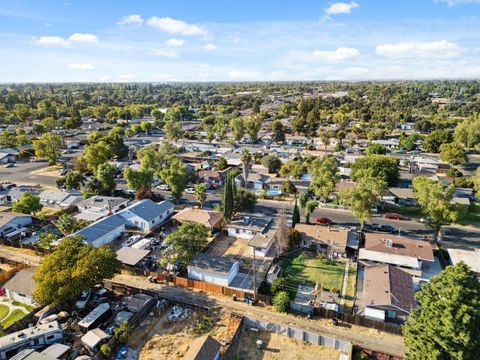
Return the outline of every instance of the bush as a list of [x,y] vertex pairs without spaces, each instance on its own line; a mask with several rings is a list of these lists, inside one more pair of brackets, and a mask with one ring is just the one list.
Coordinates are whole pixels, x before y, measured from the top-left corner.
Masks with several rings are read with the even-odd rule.
[[290,229],[288,235],[288,248],[291,249],[299,247],[301,243],[301,236],[300,232],[294,229]]
[[287,312],[290,306],[290,300],[287,292],[285,291],[279,291],[273,298],[273,304],[276,310],[280,312]]
[[286,278],[277,278],[273,280],[271,287],[271,293],[274,294],[275,294],[281,291],[285,291],[286,289],[287,282]]
[[100,348],[100,352],[106,357],[109,358],[111,351],[111,350],[108,344],[107,343],[103,343]]

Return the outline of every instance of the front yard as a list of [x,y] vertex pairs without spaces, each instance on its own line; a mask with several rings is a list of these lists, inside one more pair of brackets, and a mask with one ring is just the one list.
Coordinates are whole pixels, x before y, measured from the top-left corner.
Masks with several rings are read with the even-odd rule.
[[334,291],[340,291],[342,287],[343,276],[344,276],[345,263],[340,261],[331,260],[324,257],[321,257],[314,253],[305,251],[288,255],[282,259],[280,265],[283,271],[283,275],[288,281],[290,297],[294,298],[297,286],[302,285],[313,287],[317,284],[325,290]]
[[7,329],[18,321],[22,319],[30,313],[33,309],[32,307],[25,304],[14,301],[12,301],[6,297],[1,297],[0,300],[1,301],[0,308],[0,325],[5,329]]

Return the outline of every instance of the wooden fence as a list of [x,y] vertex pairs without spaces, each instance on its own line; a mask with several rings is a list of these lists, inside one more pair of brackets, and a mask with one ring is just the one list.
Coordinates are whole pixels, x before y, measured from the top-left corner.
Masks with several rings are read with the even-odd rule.
[[0,283],[3,283],[9,280],[19,271],[29,267],[28,265],[24,264],[20,264],[16,263],[12,269],[5,271],[0,273]]
[[400,356],[395,355],[370,349],[368,349],[360,347],[355,347],[369,356],[368,357],[368,358],[374,360],[401,360],[404,359]]
[[391,333],[391,334],[402,335],[402,331],[400,326],[398,325],[368,319],[362,316],[354,315],[346,313],[339,313],[335,311],[322,308],[314,308],[314,315],[329,319],[335,318],[339,320],[350,324],[355,325],[376,329],[380,331]]

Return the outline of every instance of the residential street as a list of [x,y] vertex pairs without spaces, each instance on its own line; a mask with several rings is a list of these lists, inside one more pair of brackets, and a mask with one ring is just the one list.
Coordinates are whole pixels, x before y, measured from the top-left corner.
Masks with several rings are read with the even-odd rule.
[[235,302],[230,298],[222,296],[216,296],[203,292],[195,291],[178,287],[164,285],[149,282],[145,277],[136,276],[125,274],[119,274],[112,281],[116,283],[131,286],[141,289],[157,291],[160,296],[171,300],[175,300],[191,302],[195,304],[211,308],[216,307],[221,307],[233,312],[256,318],[264,319],[281,324],[304,329],[352,342],[362,347],[398,355],[403,355],[406,350],[402,337],[379,332],[375,330],[355,326],[347,327],[329,325],[327,319],[311,320],[290,315],[280,313],[261,307],[256,307],[240,302]]

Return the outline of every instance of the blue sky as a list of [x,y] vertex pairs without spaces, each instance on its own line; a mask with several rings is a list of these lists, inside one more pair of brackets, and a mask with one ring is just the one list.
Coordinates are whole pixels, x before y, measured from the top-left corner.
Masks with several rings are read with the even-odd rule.
[[239,1],[198,1],[47,0],[0,0],[0,82],[51,82],[182,81],[331,80],[451,78],[480,78],[480,0],[420,0],[382,1],[378,0],[302,1],[243,0]]

